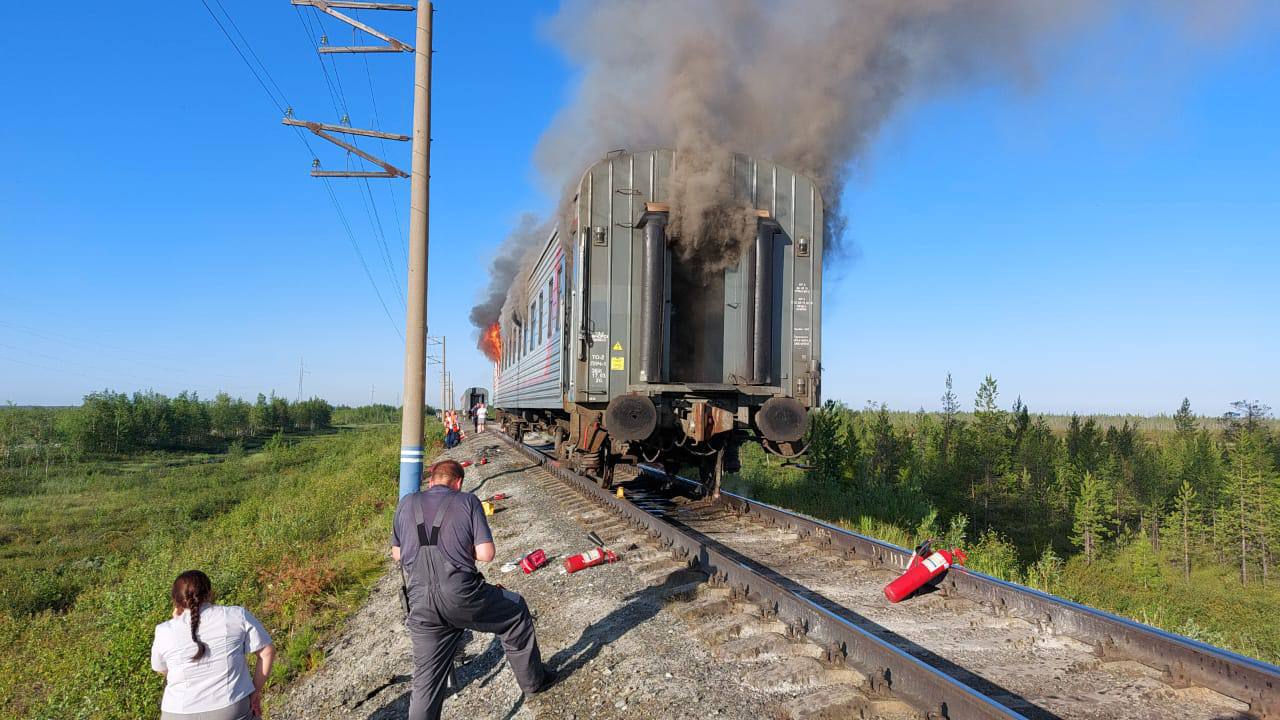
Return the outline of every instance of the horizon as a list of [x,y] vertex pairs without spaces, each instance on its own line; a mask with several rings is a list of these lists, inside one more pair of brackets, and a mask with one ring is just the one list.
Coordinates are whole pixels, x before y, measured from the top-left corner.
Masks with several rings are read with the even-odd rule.
[[[1264,278],[1280,267],[1280,148],[1272,138],[1280,116],[1280,25],[1269,15],[1211,42],[1189,43],[1157,18],[1135,11],[1045,50],[1030,89],[990,79],[913,101],[877,135],[843,187],[848,254],[825,267],[823,395],[859,409],[867,400],[894,408],[938,408],[948,371],[965,408],[988,373],[1001,384],[1000,407],[1043,399],[1046,414],[1168,416],[1186,396],[1201,417],[1216,417],[1243,398],[1280,406],[1280,334],[1272,330],[1280,299]],[[84,394],[106,387],[255,397],[259,391],[293,399],[303,361],[303,394],[347,405],[400,404],[403,260],[399,255],[407,226],[408,182],[333,183],[340,220],[321,182],[306,176],[310,159],[203,7],[193,3],[159,18],[91,7],[85,17],[117,50],[98,65],[102,83],[76,82],[83,64],[40,52],[36,36],[15,38],[0,50],[0,77],[27,109],[0,117],[0,134],[10,140],[10,169],[0,185],[0,402],[45,406],[77,405]],[[444,2],[437,10],[429,332],[447,335],[455,388],[492,385],[466,314],[485,286],[494,251],[525,210],[547,214],[560,199],[537,172],[533,152],[582,72],[545,36],[557,2],[530,3],[498,16],[473,4]],[[338,112],[294,9],[285,4],[224,5],[302,118],[336,123]],[[395,55],[335,62],[353,126],[407,130],[411,65]],[[22,6],[12,10],[16,25],[56,25],[53,7]],[[327,167],[341,166],[341,153],[311,139]],[[378,17],[394,36],[407,36],[402,17]],[[439,381],[428,368],[427,404],[439,405]],[[144,49],[117,39],[141,33],[155,39]],[[94,107],[95,133],[83,132],[84,106]],[[388,160],[404,168],[407,148],[388,148]],[[166,53],[188,58],[182,67],[153,61]],[[173,22],[191,30],[180,38],[161,30]]]

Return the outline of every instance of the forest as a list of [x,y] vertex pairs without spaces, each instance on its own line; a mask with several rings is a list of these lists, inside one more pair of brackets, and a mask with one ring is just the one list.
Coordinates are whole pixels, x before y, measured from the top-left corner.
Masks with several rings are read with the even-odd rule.
[[[1275,661],[1280,655],[1273,613],[1280,598],[1274,566],[1280,547],[1280,433],[1268,407],[1257,401],[1235,401],[1221,415],[1199,416],[1185,398],[1172,415],[1148,419],[1126,418],[1105,426],[1094,417],[1037,415],[1019,398],[1006,408],[1000,402],[997,381],[988,376],[977,390],[971,410],[964,408],[947,376],[941,412],[902,413],[875,404],[856,410],[831,400],[813,416],[807,457],[785,464],[754,449],[745,453],[743,471],[730,487],[908,546],[929,537],[968,548],[973,568]],[[1256,611],[1270,630],[1240,622],[1245,611]]]
[[320,430],[331,426],[334,408],[324,399],[314,398],[293,403],[279,396],[259,394],[253,403],[220,392],[211,400],[203,400],[194,392],[181,392],[173,398],[151,391],[129,394],[107,390],[86,395],[81,406],[73,408],[23,407],[0,407],[0,467],[25,468],[71,462],[88,457],[115,456],[154,450],[224,450],[229,443],[260,435],[280,432]]

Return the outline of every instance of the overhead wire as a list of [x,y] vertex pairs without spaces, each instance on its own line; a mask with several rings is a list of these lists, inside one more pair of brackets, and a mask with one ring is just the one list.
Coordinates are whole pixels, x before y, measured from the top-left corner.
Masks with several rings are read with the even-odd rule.
[[[168,372],[190,372],[191,368],[189,360],[171,355],[167,357],[175,364],[163,364],[155,362],[156,359],[166,359],[166,357],[153,351],[146,352],[94,340],[79,339],[65,334],[32,327],[0,319],[0,325],[39,339],[54,342],[82,352],[91,352],[100,357],[104,355],[114,355],[118,359],[132,364],[147,366]],[[213,371],[200,373],[235,381],[243,381],[244,377]]]
[[201,0],[202,4],[213,20],[249,69],[258,83],[271,99],[274,104],[283,111],[286,103],[282,104],[283,96],[279,101],[254,66],[249,60],[210,6],[207,0]]
[[[396,223],[397,236],[401,244],[406,268],[408,261],[408,242],[401,223],[398,211],[398,204],[395,199],[393,185],[393,179],[387,177],[385,185]],[[361,57],[367,80],[371,104],[374,129],[380,131],[382,129],[374,87],[367,53],[362,53]],[[385,139],[379,137],[378,141],[384,158],[389,155]],[[384,242],[384,248],[390,260],[390,253]],[[353,14],[359,20],[359,11],[355,10]]]
[[[207,0],[201,0],[206,10],[271,101],[283,115],[290,115],[292,107],[280,86],[270,74],[263,62],[219,0],[213,0],[240,37],[245,49],[241,49],[240,45],[227,29]],[[382,308],[398,337],[403,340],[403,332],[389,310],[376,281],[369,269],[367,262],[329,178],[322,178],[328,195],[347,237]],[[312,157],[313,163],[318,163],[318,156],[299,126],[291,126],[297,136]],[[261,71],[250,61],[245,50],[257,61]],[[333,84],[329,83],[331,96],[333,95]],[[268,82],[276,88],[275,92],[268,86]],[[318,48],[318,44],[313,39],[312,44]],[[307,29],[308,38],[313,37]],[[335,100],[335,111],[339,107]],[[320,64],[324,70],[323,58]],[[326,69],[326,82],[329,82]],[[301,20],[302,14],[298,13]]]
[[[299,6],[294,6],[305,36],[315,50],[335,113],[343,124],[350,124],[350,109],[335,60],[329,56],[329,64],[324,63],[327,54],[319,52],[323,40],[326,36],[323,29],[323,21],[318,10],[312,5],[310,16],[302,12]],[[361,198],[373,237],[379,246],[384,267],[391,285],[400,301],[402,307],[408,307],[398,279],[398,270],[391,259],[379,213],[367,178],[360,178],[362,194]],[[355,160],[359,170],[367,170],[363,157]],[[354,137],[349,140],[354,147],[359,148],[358,139]],[[347,159],[349,171],[353,160],[349,153]]]
[[[389,279],[403,306],[406,301],[397,276],[398,271],[391,258],[377,205],[367,178],[359,178],[363,190],[362,201],[365,205],[365,212],[375,239],[379,246],[385,268]],[[332,87],[336,89],[335,105],[340,103],[344,119],[350,120],[350,106],[346,97],[339,70],[335,59],[329,55],[329,63],[333,77]],[[313,5],[312,12],[317,26],[323,27],[323,21],[318,10]],[[368,170],[364,159],[357,156],[354,161],[360,170]],[[358,30],[352,26],[353,43],[358,41]],[[358,138],[352,137],[351,142],[354,147],[359,148]],[[352,13],[358,19],[358,9]],[[383,157],[387,156],[384,145]],[[347,162],[352,162],[350,154]],[[375,123],[375,129],[380,129]],[[321,58],[325,56],[317,53]]]
[[[401,242],[406,266],[408,261],[408,240],[402,225],[398,210],[398,206],[394,194],[393,179],[387,177],[385,186],[387,190],[396,225],[397,235]],[[381,125],[375,92],[367,54],[362,54],[362,58],[367,77],[375,130],[381,130]],[[385,139],[378,138],[384,157],[389,156]]]

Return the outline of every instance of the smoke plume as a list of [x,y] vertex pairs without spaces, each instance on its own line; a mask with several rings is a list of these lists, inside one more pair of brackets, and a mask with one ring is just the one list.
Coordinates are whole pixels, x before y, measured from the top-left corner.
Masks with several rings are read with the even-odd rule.
[[[1265,14],[1275,15],[1275,0],[564,0],[545,33],[581,72],[573,96],[543,136],[535,155],[540,172],[562,194],[562,213],[582,172],[610,150],[673,147],[677,155],[670,183],[672,208],[668,229],[679,254],[707,270],[734,262],[754,234],[749,208],[734,204],[729,173],[733,152],[776,162],[816,179],[827,207],[826,259],[839,257],[845,218],[838,207],[845,181],[885,124],[908,104],[957,87],[993,81],[1032,88],[1038,79],[1038,64],[1075,33],[1111,19],[1172,24],[1182,36],[1198,43],[1220,43]],[[549,228],[526,216],[502,245],[485,299],[470,314],[482,337],[492,323],[526,305],[516,278]]]
[[671,231],[685,257],[735,259],[739,243],[751,240],[751,231],[738,225],[744,213],[731,205],[727,169],[732,153],[739,152],[780,163],[814,178],[824,192],[829,221],[828,250],[838,251],[843,220],[838,206],[845,178],[887,121],[911,101],[966,83],[1001,81],[1032,86],[1045,51],[1077,31],[1123,13],[1173,22],[1189,36],[1226,35],[1246,22],[1265,0],[790,0],[565,0],[547,32],[582,73],[576,94],[545,135],[536,153],[540,170],[554,183],[574,182],[586,167],[614,148],[674,147]]
[[533,213],[525,213],[519,219],[516,225],[500,245],[490,268],[489,284],[481,299],[470,311],[469,318],[478,331],[477,345],[492,361],[498,359],[495,355],[496,348],[501,346],[493,343],[490,328],[503,319],[509,318],[525,305],[525,295],[521,292],[523,284],[516,281],[518,277],[529,270],[537,255],[536,250],[547,237],[550,231],[550,222],[541,220]]

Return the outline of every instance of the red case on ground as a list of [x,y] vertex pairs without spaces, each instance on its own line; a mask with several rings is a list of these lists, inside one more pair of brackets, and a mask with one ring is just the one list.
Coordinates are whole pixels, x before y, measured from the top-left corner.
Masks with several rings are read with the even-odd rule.
[[523,557],[519,563],[521,568],[524,573],[529,574],[546,564],[547,560],[545,552],[541,549],[537,549]]

